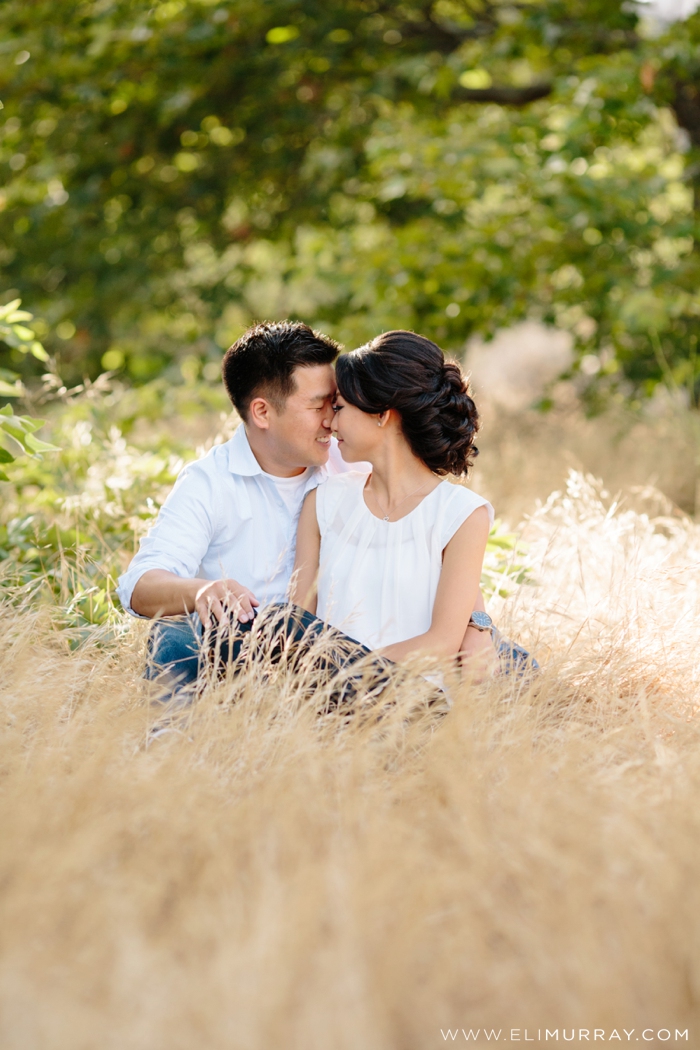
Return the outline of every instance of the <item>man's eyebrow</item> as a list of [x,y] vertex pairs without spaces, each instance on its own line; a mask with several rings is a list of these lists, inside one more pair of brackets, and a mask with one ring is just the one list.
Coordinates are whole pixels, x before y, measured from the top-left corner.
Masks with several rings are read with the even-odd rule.
[[308,400],[312,402],[320,401],[324,401],[334,397],[335,391],[329,391],[329,392],[312,395]]

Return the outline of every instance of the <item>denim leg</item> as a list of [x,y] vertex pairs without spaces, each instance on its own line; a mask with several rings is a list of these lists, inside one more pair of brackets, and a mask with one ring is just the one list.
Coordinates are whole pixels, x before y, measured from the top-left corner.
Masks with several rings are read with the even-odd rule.
[[300,657],[307,653],[321,640],[329,644],[318,656],[317,662],[319,669],[336,671],[370,654],[370,650],[345,634],[332,627],[315,615],[290,603],[270,603],[253,620],[246,623],[234,622],[221,637],[212,632],[208,643],[218,648],[220,664],[225,665],[238,660],[254,627],[258,635],[258,647],[262,644],[262,651],[275,663],[286,657]]
[[149,635],[147,654],[147,662],[144,677],[149,680],[157,680],[168,686],[172,691],[173,695],[194,684],[198,677],[202,631],[201,621],[196,613],[162,618],[154,622]]
[[[353,664],[372,655],[368,648],[323,621],[318,617],[294,605],[283,603],[274,603],[264,609],[254,620],[244,624],[235,622],[226,634],[216,642],[221,670],[231,663],[235,666],[247,646],[254,627],[256,628],[258,657],[265,655],[274,663],[286,659],[291,670],[308,655],[313,653],[314,658],[307,670],[326,679],[338,676],[338,688],[333,692],[332,706],[353,700],[358,694],[367,692],[369,667],[364,668],[363,673],[353,676],[351,669]],[[492,636],[503,673],[520,678],[537,670],[540,664],[522,646],[504,638],[494,626]],[[376,656],[371,665],[372,692],[380,693],[388,683],[392,661]],[[315,654],[315,645],[321,641],[325,642]],[[212,634],[210,645],[217,637]]]
[[536,659],[526,650],[521,646],[503,637],[498,629],[494,626],[491,630],[493,640],[499,659],[502,673],[520,678],[527,673],[539,670],[539,665]]
[[[354,702],[359,696],[378,695],[385,689],[390,680],[389,668],[393,666],[391,661],[377,656],[367,661],[373,655],[367,647],[309,612],[291,604],[271,606],[268,612],[268,623],[274,636],[292,643],[290,654],[295,662],[306,661],[308,670],[320,675],[322,680],[334,679],[336,684],[329,699],[330,707]],[[353,674],[350,668],[359,661],[365,661],[363,672]],[[307,659],[313,655],[313,662],[310,666]],[[320,650],[315,652],[317,645]]]
[[[219,666],[223,669],[231,662],[234,667],[244,651],[248,653],[252,633],[256,636],[253,642],[256,658],[267,657],[273,663],[286,662],[291,671],[304,662],[306,672],[317,676],[321,682],[338,676],[338,685],[331,698],[332,706],[351,701],[356,697],[360,688],[364,695],[367,691],[367,669],[361,674],[353,676],[348,669],[358,661],[371,656],[370,649],[329,625],[313,614],[289,603],[273,603],[261,611],[253,621],[243,624],[235,622],[223,637],[210,636],[218,651]],[[389,682],[387,670],[392,662],[378,657],[372,661],[372,689],[380,692]]]

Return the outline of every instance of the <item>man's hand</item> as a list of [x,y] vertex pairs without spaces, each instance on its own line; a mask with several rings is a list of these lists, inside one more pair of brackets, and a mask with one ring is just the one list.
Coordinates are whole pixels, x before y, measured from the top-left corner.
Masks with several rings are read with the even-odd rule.
[[195,610],[198,614],[206,630],[212,626],[212,616],[220,625],[233,618],[242,623],[250,622],[254,615],[254,608],[260,604],[251,591],[233,579],[208,582],[198,589],[195,599]]
[[136,583],[131,600],[131,609],[138,614],[146,617],[173,616],[196,611],[205,627],[209,628],[214,616],[221,623],[227,622],[231,616],[244,623],[253,619],[253,608],[260,604],[248,588],[232,579],[211,581],[201,578],[183,578],[165,570],[153,569],[145,572]]

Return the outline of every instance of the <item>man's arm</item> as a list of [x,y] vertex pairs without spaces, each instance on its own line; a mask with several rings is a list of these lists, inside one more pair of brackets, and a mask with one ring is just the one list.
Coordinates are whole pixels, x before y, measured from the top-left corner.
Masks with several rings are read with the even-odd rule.
[[139,615],[149,617],[175,615],[196,610],[205,628],[210,628],[213,617],[219,622],[232,615],[242,622],[247,622],[254,616],[253,607],[260,604],[250,590],[232,579],[210,581],[200,578],[183,578],[166,570],[152,569],[145,572],[136,583],[131,598],[131,608]]
[[249,590],[231,579],[209,581],[198,576],[197,571],[215,537],[217,529],[217,480],[199,463],[194,463],[182,472],[126,572],[119,579],[118,595],[126,610],[141,616],[176,615],[197,610],[205,626],[209,626],[211,614],[220,620],[228,611],[243,621],[250,618],[257,601]]

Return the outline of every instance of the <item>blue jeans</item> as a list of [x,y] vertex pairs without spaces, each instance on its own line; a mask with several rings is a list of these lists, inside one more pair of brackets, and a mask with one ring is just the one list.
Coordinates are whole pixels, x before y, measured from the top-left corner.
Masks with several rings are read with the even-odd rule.
[[[192,691],[200,670],[211,658],[211,643],[204,638],[201,621],[196,613],[186,615],[162,618],[154,623],[149,636],[147,663],[145,677],[150,680],[157,680],[167,687],[173,696]],[[263,615],[270,620],[277,638],[281,633],[296,645],[309,646],[323,634],[330,633],[337,643],[338,658],[332,667],[325,658],[320,671],[336,672],[345,666],[370,655],[370,651],[361,644],[326,624],[317,617],[293,606],[275,605],[266,609]],[[504,638],[494,626],[492,633],[503,673],[520,677],[528,671],[538,669],[538,662],[522,647]],[[226,663],[229,656],[235,661],[240,652],[243,641],[251,629],[252,623],[244,624],[236,623],[232,628],[230,636],[221,646],[222,663]],[[383,677],[378,665],[378,680]]]
[[[217,661],[222,669],[237,662],[253,627],[253,622],[242,624],[236,621],[227,632],[217,636],[215,630],[206,634],[196,613],[159,619],[154,624],[149,635],[145,678],[160,683],[168,699],[192,695],[200,671]],[[275,603],[266,607],[256,619],[256,625],[259,629],[255,651],[257,656],[267,657],[274,663],[284,662],[293,670],[298,660],[311,653],[319,640],[323,643],[307,664],[307,669],[326,679],[333,678],[359,660],[373,657],[370,650],[300,607],[284,603]],[[333,706],[354,695],[352,673],[340,675]],[[391,662],[376,657],[376,673],[372,674],[378,688],[383,688],[387,681],[386,667]]]
[[158,681],[174,695],[178,694],[194,686],[197,680],[202,652],[203,629],[199,616],[195,613],[184,615],[167,617],[156,620],[150,630],[147,647],[147,658],[144,676],[147,680]]
[[536,659],[524,648],[511,640],[504,638],[496,627],[492,626],[491,630],[492,638],[498,655],[502,673],[520,678],[528,672],[539,670],[539,665]]

